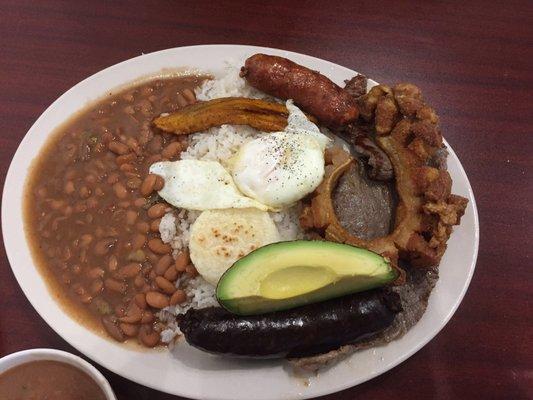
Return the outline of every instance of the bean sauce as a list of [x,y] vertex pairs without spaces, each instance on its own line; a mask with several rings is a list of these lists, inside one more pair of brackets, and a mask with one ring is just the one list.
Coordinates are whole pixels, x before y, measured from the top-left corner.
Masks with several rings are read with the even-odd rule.
[[0,375],[0,397],[4,400],[41,400],[45,399],[62,400],[106,400],[106,395],[94,380],[84,372],[69,364],[55,361],[33,361],[11,368]]
[[170,112],[195,102],[194,90],[206,77],[183,76],[147,81],[109,95],[78,114],[57,130],[34,162],[26,187],[25,198],[25,227],[36,263],[55,295],[71,314],[88,326],[102,329],[118,342],[136,336],[140,343],[150,347],[157,345],[161,328],[154,316],[163,307],[185,301],[184,293],[174,294],[175,281],[184,273],[196,274],[187,253],[180,254],[177,265],[173,260],[170,245],[161,241],[158,228],[161,217],[172,209],[156,193],[164,184],[160,176],[148,174],[149,165],[160,160],[177,160],[188,144],[186,138],[162,132],[152,126],[151,121],[163,112]]

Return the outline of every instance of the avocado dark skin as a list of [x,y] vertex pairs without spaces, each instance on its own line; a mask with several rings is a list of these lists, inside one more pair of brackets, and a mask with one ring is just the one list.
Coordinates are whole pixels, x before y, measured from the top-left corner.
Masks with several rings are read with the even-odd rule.
[[373,337],[391,325],[395,316],[401,309],[400,297],[387,289],[375,289],[288,310],[250,316],[238,316],[220,307],[187,310],[179,322],[179,326],[189,344],[208,352],[234,356],[259,358],[304,357],[324,353],[338,348],[343,345],[356,343]]

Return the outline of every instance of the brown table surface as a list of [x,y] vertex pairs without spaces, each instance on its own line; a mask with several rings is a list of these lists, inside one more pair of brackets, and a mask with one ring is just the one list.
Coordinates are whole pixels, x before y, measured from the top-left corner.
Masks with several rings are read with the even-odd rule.
[[[0,5],[0,161],[2,185],[14,151],[33,122],[58,96],[85,77],[120,61],[146,53],[167,48],[197,44],[234,43],[275,47],[309,54],[358,70],[381,82],[416,82],[441,116],[442,131],[459,156],[470,178],[479,208],[481,240],[477,269],[465,298],[452,320],[428,345],[399,366],[377,378],[323,399],[431,399],[533,399],[533,366],[532,241],[533,183],[532,178],[533,126],[533,6],[531,2],[495,1],[430,2],[370,1],[353,2],[301,1],[266,2],[262,1],[121,2],[1,0]],[[12,274],[2,245],[0,250],[0,356],[33,347],[50,347],[78,353],[49,328],[26,300]],[[101,368],[120,399],[170,399],[175,397],[144,388]]]

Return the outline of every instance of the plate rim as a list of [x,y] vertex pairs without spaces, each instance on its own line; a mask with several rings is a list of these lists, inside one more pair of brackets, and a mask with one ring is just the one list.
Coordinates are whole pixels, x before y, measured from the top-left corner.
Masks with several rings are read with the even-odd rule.
[[[120,62],[103,69],[82,80],[63,93],[43,111],[28,130],[16,150],[11,161],[6,177],[2,197],[2,231],[5,250],[10,266],[19,286],[30,303],[39,316],[64,340],[86,356],[113,372],[130,380],[151,388],[182,396],[206,399],[226,399],[231,397],[217,396],[206,396],[202,393],[186,391],[169,391],[149,382],[134,378],[126,371],[109,366],[98,357],[80,350],[78,346],[59,332],[60,328],[52,325],[49,321],[39,310],[23,281],[22,273],[15,268],[16,260],[16,255],[12,246],[7,246],[10,241],[6,225],[7,213],[5,205],[10,194],[8,187],[9,182],[16,178],[15,163],[18,154],[29,139],[29,134],[43,119],[44,121],[64,96],[76,90],[84,84],[114,70],[123,68],[130,63],[134,63],[147,56],[153,57],[179,50],[185,51],[190,49],[207,51],[213,48],[229,48],[243,51],[284,53],[288,56],[293,55],[313,60],[321,63],[326,62],[333,65],[338,70],[344,70],[355,74],[354,70],[329,61],[305,54],[275,48],[234,44],[209,44],[169,48],[140,55]],[[440,333],[450,320],[462,302],[467,291],[475,271],[479,248],[479,219],[477,207],[472,187],[463,166],[452,147],[444,140],[451,157],[455,158],[459,172],[466,186],[473,213],[474,235],[474,242],[473,255],[470,261],[469,272],[467,278],[464,282],[459,295],[441,323],[414,346],[383,368],[372,372],[363,379],[352,379],[334,387],[328,386],[301,394],[298,398],[303,399],[330,394],[356,386],[386,372],[400,364],[417,352]],[[98,98],[103,97],[105,91],[115,89],[114,87],[106,89]],[[73,114],[69,114],[62,122],[63,124]],[[24,179],[28,176],[24,173]]]

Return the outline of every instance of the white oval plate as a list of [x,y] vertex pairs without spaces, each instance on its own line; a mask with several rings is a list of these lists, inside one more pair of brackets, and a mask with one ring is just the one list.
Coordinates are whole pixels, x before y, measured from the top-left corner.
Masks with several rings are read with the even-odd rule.
[[166,351],[137,351],[110,341],[81,326],[67,315],[52,298],[34,265],[23,229],[22,204],[24,182],[31,162],[52,132],[73,113],[84,107],[90,101],[98,98],[112,89],[144,76],[160,74],[162,70],[184,66],[217,74],[223,72],[224,60],[231,58],[240,60],[258,51],[283,56],[325,74],[339,84],[356,73],[352,70],[314,57],[275,49],[234,45],[207,45],[170,49],[137,57],[108,68],[84,80],[65,93],[42,114],[28,132],[16,152],[7,175],[3,194],[2,227],[7,254],[16,278],[29,301],[48,324],[69,343],[90,358],[112,371],[136,382],[169,393],[199,399],[236,400],[243,399],[302,399],[328,394],[362,383],[394,367],[416,352],[437,334],[452,316],[464,296],[474,271],[478,248],[479,231],[477,211],[472,190],[462,166],[450,147],[449,170],[453,180],[453,192],[469,198],[469,204],[460,226],[455,229],[440,267],[440,279],[430,297],[428,309],[419,323],[402,338],[387,345],[359,352],[310,379],[308,384],[292,375],[282,361],[252,361],[229,359],[209,355],[181,343],[173,353]]

